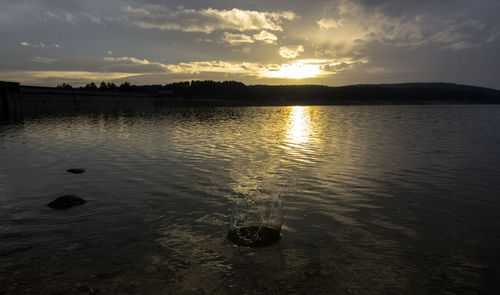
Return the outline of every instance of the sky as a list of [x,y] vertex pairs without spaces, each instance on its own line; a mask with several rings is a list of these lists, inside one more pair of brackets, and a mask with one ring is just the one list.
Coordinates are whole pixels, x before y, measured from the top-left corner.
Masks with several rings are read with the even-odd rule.
[[133,0],[0,0],[0,80],[21,82],[26,85],[55,86],[62,83],[80,86],[90,82],[108,81],[119,84],[128,81],[134,84],[161,84],[190,80],[235,80],[250,84],[319,84],[332,86],[356,84],[423,82],[449,82],[489,87],[500,89],[500,16],[500,0],[307,0],[274,0],[270,1],[216,0],[169,1]]

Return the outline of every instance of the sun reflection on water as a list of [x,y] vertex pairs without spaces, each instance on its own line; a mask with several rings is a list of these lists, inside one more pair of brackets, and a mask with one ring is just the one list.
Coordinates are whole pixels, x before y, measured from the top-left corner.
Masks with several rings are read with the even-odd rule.
[[311,119],[309,115],[308,108],[310,107],[302,106],[294,106],[291,110],[289,117],[287,134],[287,138],[290,143],[299,145],[306,143],[310,140],[311,131]]

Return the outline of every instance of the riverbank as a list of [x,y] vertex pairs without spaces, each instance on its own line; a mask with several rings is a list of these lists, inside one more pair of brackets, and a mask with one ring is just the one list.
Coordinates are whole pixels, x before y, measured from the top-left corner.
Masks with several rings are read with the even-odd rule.
[[135,111],[162,106],[275,106],[298,105],[366,105],[473,104],[500,104],[500,91],[494,89],[446,83],[423,83],[360,85],[333,87],[310,85],[294,85],[284,86],[252,85],[248,86],[234,81],[219,82],[209,81],[196,81],[157,85],[134,86],[127,89],[74,88],[27,86],[14,82],[0,82],[0,120],[17,120],[27,116],[42,114],[52,114],[103,111]]
[[170,93],[153,93],[128,92],[116,90],[112,91],[91,90],[79,88],[70,88],[72,89],[50,87],[28,86],[21,85],[16,82],[0,82],[0,119],[5,120],[11,120],[15,121],[27,116],[42,114],[50,114],[73,113],[104,111],[136,111],[144,109],[150,109],[158,106],[167,105],[204,105],[231,106],[254,105],[238,100],[210,99],[198,98],[184,99],[180,96],[177,96]]
[[63,89],[47,87],[25,86],[21,86],[17,83],[0,82],[2,93],[2,106],[1,113],[4,118],[15,120],[27,116],[37,114],[66,113],[104,110],[118,108],[129,108],[133,109],[145,107],[152,107],[154,104],[154,99],[144,94],[126,93],[95,92],[82,89]]

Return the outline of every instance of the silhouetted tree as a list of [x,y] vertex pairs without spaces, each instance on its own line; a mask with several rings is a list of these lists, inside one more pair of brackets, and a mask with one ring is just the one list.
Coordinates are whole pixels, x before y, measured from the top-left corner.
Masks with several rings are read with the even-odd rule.
[[106,82],[102,81],[99,88],[101,90],[107,90],[108,88]]
[[90,83],[85,85],[84,88],[85,89],[91,90],[95,90],[98,89],[95,83],[93,82]]
[[123,82],[121,85],[120,83],[119,89],[122,90],[129,90],[131,88],[131,84],[128,82],[127,81]]
[[72,86],[72,85],[64,83],[57,85],[57,88],[70,89],[74,88]]
[[118,87],[112,82],[108,82],[107,84],[107,88],[110,90],[116,90]]

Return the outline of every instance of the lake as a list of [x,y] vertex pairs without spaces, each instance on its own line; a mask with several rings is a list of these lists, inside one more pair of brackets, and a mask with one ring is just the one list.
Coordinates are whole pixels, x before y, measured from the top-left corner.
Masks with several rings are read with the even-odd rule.
[[[500,285],[500,106],[336,106],[169,108],[133,113],[122,112],[51,116],[27,119],[20,123],[0,125],[0,294],[304,294],[415,294],[498,293]],[[256,248],[238,247],[226,238],[236,197],[250,194],[263,185],[279,192],[284,217],[280,241],[270,246]],[[67,194],[78,195],[87,200],[85,205],[55,211],[46,205],[56,198]],[[77,175],[66,173],[67,168],[87,167],[86,173]]]

